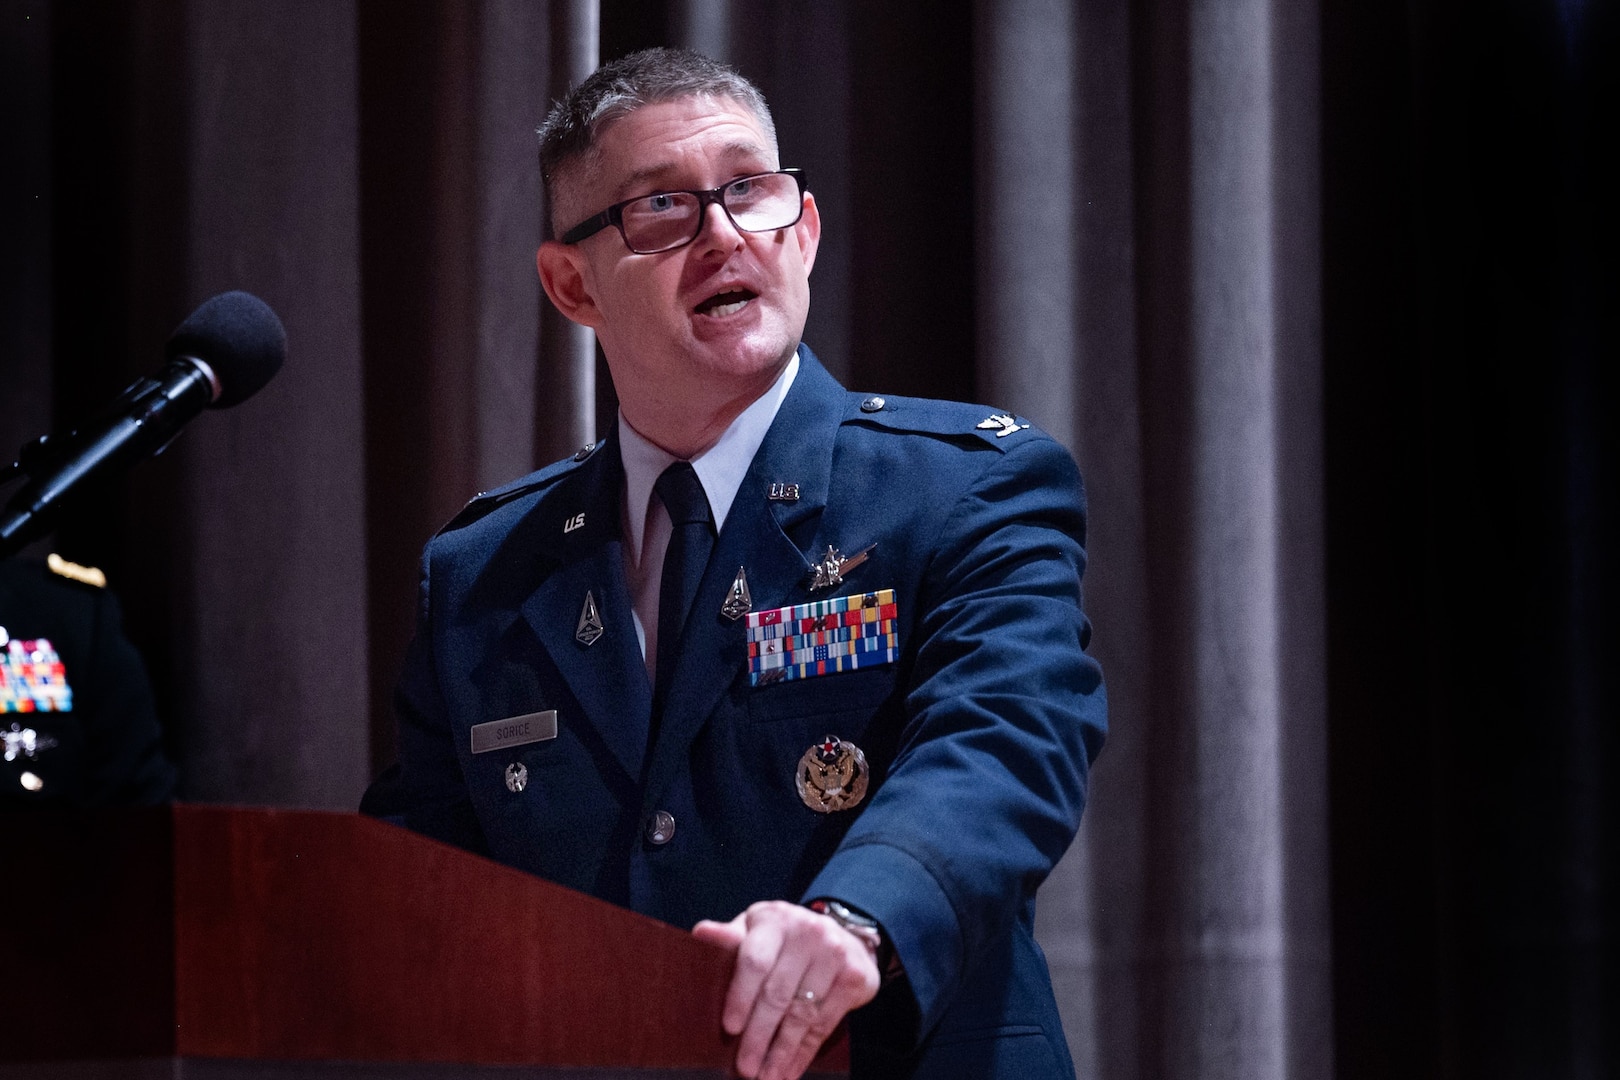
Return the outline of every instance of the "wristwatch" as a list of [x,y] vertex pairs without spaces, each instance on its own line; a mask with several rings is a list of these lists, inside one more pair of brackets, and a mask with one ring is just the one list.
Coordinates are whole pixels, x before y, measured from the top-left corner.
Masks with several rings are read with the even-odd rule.
[[810,901],[805,906],[811,910],[829,917],[841,927],[863,941],[871,950],[884,983],[903,974],[903,968],[898,955],[878,922],[869,916],[837,900],[823,898]]

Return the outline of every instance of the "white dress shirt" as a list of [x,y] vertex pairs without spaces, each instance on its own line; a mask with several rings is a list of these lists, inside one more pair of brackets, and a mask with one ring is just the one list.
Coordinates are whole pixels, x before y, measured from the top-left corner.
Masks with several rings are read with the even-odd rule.
[[[669,517],[661,501],[654,497],[654,484],[665,469],[677,459],[635,431],[620,411],[618,431],[625,478],[621,516],[626,571],[633,607],[634,623],[650,681],[655,675],[660,588],[663,562],[672,530]],[[690,461],[705,491],[718,536],[749,467],[796,376],[800,364],[796,351],[776,381],[732,422],[713,445]]]

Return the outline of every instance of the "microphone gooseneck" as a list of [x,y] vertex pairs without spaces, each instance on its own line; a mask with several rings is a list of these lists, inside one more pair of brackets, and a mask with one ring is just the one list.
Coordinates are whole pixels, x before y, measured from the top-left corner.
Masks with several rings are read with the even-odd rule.
[[45,532],[55,511],[74,489],[160,451],[204,408],[225,408],[239,403],[263,387],[281,368],[287,343],[281,322],[267,304],[248,293],[236,291],[217,295],[198,307],[172,334],[165,350],[169,361],[155,377],[144,377],[131,384],[95,422],[64,436],[42,439],[19,454],[19,468],[31,477],[0,511],[0,558],[6,558]]

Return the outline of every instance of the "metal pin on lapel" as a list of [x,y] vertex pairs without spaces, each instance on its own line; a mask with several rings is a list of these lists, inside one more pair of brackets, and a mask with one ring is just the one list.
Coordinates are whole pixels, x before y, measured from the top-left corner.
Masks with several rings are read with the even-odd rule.
[[738,572],[722,605],[721,614],[729,620],[736,621],[751,610],[751,597],[748,586],[744,567],[740,566]]
[[605,631],[592,593],[587,591],[576,627],[575,640],[588,647],[602,637]]
[[851,556],[844,556],[834,547],[829,545],[825,553],[813,566],[813,580],[809,587],[811,592],[841,584],[845,573],[852,571],[866,561],[877,545],[873,544]]

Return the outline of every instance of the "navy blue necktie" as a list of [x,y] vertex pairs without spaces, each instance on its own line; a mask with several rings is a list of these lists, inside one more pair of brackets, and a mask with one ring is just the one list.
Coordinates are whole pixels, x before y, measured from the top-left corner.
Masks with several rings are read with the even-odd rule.
[[671,533],[663,564],[660,589],[657,651],[653,699],[651,739],[655,739],[681,645],[683,628],[714,544],[713,517],[706,494],[690,462],[678,461],[668,467],[653,485],[671,520]]

